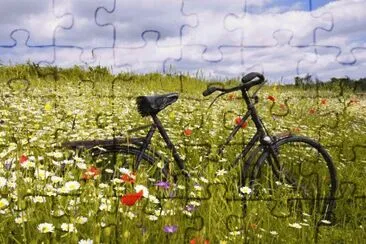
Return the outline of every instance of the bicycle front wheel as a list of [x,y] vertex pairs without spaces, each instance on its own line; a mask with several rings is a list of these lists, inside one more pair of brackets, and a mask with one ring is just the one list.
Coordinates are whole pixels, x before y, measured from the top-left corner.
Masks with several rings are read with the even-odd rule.
[[277,202],[287,198],[285,204],[289,215],[295,212],[298,214],[317,216],[313,219],[316,221],[322,220],[326,223],[332,219],[335,206],[335,195],[337,188],[337,182],[336,169],[330,156],[326,150],[318,143],[306,137],[296,136],[288,136],[273,143],[270,147],[266,147],[263,153],[259,158],[252,171],[250,179],[250,187],[258,194],[264,196],[268,196]]

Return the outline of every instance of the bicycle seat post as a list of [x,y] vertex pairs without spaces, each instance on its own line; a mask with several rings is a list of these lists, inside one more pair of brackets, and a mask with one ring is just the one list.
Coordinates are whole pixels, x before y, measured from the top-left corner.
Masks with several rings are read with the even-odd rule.
[[171,141],[168,135],[161,122],[157,116],[156,114],[151,114],[151,116],[155,124],[158,129],[159,133],[160,133],[164,140],[167,145],[168,149],[172,151],[173,157],[182,171],[186,176],[187,172],[183,169],[185,169],[184,163],[180,156],[179,155],[174,145]]

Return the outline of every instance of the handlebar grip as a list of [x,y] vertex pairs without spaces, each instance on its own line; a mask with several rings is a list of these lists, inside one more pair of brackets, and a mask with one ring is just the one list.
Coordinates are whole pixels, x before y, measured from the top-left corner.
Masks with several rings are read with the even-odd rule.
[[256,78],[260,78],[259,79],[261,82],[264,81],[264,76],[261,74],[256,72],[252,72],[248,74],[243,77],[241,81],[243,82],[241,83],[246,83],[251,81]]
[[208,87],[202,94],[204,95],[202,96],[207,96],[212,94],[213,92],[217,91],[217,87]]

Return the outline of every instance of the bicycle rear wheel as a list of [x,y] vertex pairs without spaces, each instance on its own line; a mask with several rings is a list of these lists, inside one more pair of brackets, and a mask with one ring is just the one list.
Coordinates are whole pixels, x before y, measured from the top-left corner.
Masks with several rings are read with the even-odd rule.
[[[91,149],[91,154],[95,162],[97,167],[101,169],[102,174],[101,179],[103,181],[109,181],[115,178],[120,178],[122,174],[120,171],[121,168],[125,168],[135,172],[137,177],[147,179],[152,182],[161,179],[167,175],[167,171],[163,171],[162,167],[158,167],[162,165],[166,167],[166,164],[158,164],[160,160],[153,156],[146,153],[142,153],[142,159],[137,169],[136,166],[136,161],[138,157],[141,153],[140,149],[132,146],[118,145],[114,145],[101,148],[95,148]],[[167,170],[166,168],[163,169]]]
[[314,220],[318,222],[320,220],[333,220],[333,213],[335,206],[335,195],[337,188],[337,179],[335,167],[330,156],[324,148],[318,143],[309,138],[298,136],[290,136],[280,139],[272,144],[272,151],[268,146],[264,151],[257,161],[252,171],[250,178],[250,188],[259,196],[267,196],[278,202],[284,199],[288,199],[285,203],[289,215],[293,213],[316,216]]

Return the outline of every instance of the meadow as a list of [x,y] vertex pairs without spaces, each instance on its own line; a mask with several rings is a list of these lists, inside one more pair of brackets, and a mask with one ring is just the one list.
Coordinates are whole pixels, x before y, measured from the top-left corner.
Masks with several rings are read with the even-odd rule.
[[[218,158],[216,151],[235,125],[237,118],[245,113],[246,109],[239,93],[230,94],[221,98],[208,110],[214,96],[203,97],[202,93],[211,82],[187,76],[152,74],[141,75],[133,74],[111,75],[106,69],[98,67],[86,70],[76,67],[70,69],[42,68],[32,65],[21,65],[10,67],[0,66],[0,243],[225,243],[362,243],[366,238],[366,196],[364,175],[366,171],[366,96],[339,81],[331,85],[300,87],[269,83],[260,90],[257,108],[268,130],[274,134],[289,133],[307,136],[319,141],[330,153],[337,169],[339,185],[337,193],[337,205],[332,222],[318,225],[318,217],[306,211],[295,214],[289,209],[287,200],[290,196],[284,190],[272,201],[257,200],[248,202],[248,211],[244,217],[242,211],[242,201],[228,201],[228,196],[240,197],[238,186],[238,169],[231,170],[227,167],[255,132],[255,127],[251,121],[239,132],[222,157]],[[158,184],[158,179],[151,179],[147,171],[130,172],[131,168],[121,163],[114,168],[107,170],[99,167],[102,163],[87,153],[79,154],[61,147],[62,142],[76,140],[106,139],[115,136],[129,137],[146,135],[147,129],[133,132],[129,130],[152,123],[150,117],[142,118],[137,112],[135,98],[141,95],[162,94],[177,91],[180,95],[178,101],[158,114],[193,177],[188,184],[168,182]],[[157,133],[153,140],[153,145],[158,152],[167,157],[174,171],[174,160]],[[221,86],[232,87],[239,82],[235,80],[214,83]],[[102,176],[118,171],[118,177],[105,181]]]

